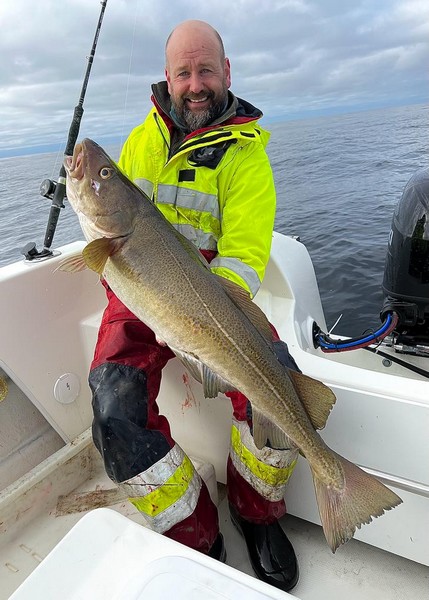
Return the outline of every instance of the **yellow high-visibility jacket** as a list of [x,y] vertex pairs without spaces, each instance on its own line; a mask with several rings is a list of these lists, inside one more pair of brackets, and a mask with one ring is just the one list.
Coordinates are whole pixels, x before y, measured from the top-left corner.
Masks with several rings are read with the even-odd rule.
[[124,145],[119,162],[120,167],[153,201],[171,223],[200,249],[210,250],[217,253],[210,265],[212,271],[242,286],[254,296],[262,282],[270,252],[275,213],[275,190],[272,171],[265,149],[270,134],[259,126],[256,119],[237,118],[235,123],[214,126],[192,133],[185,138],[173,155],[169,159],[171,138],[167,118],[155,106],[149,113],[145,121],[133,130]]

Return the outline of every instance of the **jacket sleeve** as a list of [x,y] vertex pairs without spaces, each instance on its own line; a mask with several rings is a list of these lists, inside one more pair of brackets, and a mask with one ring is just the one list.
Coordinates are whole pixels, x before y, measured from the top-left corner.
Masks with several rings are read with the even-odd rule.
[[221,276],[233,281],[250,292],[252,297],[256,294],[263,279],[270,254],[276,207],[276,195],[273,175],[268,156],[262,143],[252,143],[237,149],[236,167],[228,178],[220,187],[222,218],[221,235],[218,241],[218,255],[211,264],[212,271]]

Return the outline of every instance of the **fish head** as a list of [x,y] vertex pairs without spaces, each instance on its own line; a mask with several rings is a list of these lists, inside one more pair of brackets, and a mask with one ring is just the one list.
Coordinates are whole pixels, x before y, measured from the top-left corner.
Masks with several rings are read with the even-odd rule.
[[104,237],[111,238],[124,237],[132,233],[141,195],[134,184],[123,174],[115,163],[99,145],[91,140],[86,138],[75,146],[73,156],[67,156],[64,161],[64,166],[67,174],[66,185],[66,193],[67,199],[78,216],[85,236],[88,241]]

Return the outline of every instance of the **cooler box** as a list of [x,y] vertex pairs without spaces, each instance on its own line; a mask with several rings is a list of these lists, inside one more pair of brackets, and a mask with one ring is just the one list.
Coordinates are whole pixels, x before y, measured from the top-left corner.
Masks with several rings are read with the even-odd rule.
[[101,508],[86,514],[68,533],[15,592],[9,600],[111,600],[163,600],[170,598],[177,600],[236,600],[242,598],[247,600],[292,599],[297,597],[279,590],[241,572],[139,525],[111,509]]

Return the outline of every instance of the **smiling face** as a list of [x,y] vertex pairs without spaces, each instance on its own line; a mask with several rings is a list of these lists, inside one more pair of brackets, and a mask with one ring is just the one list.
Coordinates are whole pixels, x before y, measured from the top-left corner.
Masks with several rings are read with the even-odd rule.
[[214,29],[207,24],[199,21],[187,21],[176,28],[171,35],[166,45],[166,68],[165,72],[172,105],[177,115],[188,127],[191,132],[203,127],[221,115],[225,108],[227,100],[227,91],[231,84],[230,65],[228,58],[225,58],[222,43]]

